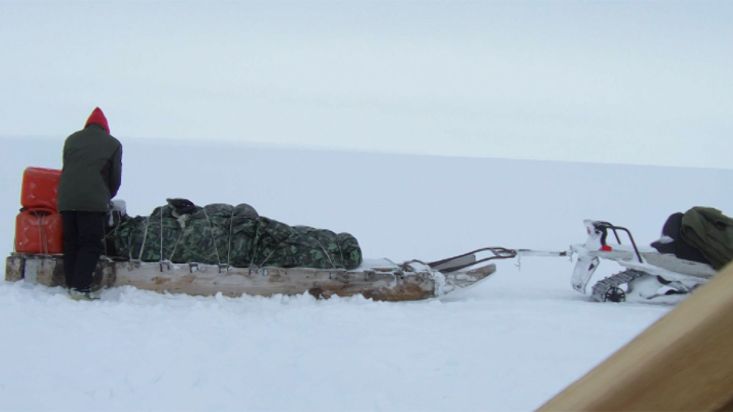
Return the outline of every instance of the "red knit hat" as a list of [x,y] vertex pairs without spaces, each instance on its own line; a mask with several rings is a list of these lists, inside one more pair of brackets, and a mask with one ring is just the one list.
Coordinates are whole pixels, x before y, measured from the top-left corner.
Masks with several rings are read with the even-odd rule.
[[101,126],[109,135],[110,131],[108,122],[104,114],[100,108],[96,107],[91,114],[87,120],[85,124],[85,128],[91,124],[95,124]]

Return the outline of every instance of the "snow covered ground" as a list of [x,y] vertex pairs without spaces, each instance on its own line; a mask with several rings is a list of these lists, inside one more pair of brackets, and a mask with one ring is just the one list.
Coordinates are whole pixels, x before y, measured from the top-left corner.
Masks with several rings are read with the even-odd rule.
[[[518,269],[514,262],[501,262],[497,273],[476,287],[435,300],[406,303],[381,303],[357,297],[318,301],[309,296],[277,297],[205,298],[156,294],[122,287],[105,291],[101,302],[70,301],[61,289],[0,281],[0,365],[0,410],[286,410],[338,411],[385,410],[533,410],[667,312],[671,306],[596,304],[570,289],[571,262],[560,258],[525,258]],[[248,202],[263,215],[292,224],[305,224],[354,233],[368,257],[435,259],[488,245],[559,250],[584,240],[583,218],[604,219],[631,228],[640,244],[655,240],[667,215],[697,205],[715,206],[729,215],[733,212],[733,170],[678,168],[298,150],[208,142],[136,140],[121,137],[125,145],[123,186],[119,197],[127,200],[130,214],[147,214],[167,197],[184,196],[199,204]],[[54,140],[4,138],[0,161],[0,253],[10,253],[22,170],[27,166],[59,167],[62,136]],[[596,276],[605,276],[616,268],[601,266]]]

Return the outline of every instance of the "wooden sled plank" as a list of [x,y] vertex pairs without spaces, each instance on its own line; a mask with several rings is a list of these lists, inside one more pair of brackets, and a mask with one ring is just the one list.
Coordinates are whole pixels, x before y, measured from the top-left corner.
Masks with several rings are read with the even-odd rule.
[[705,411],[729,410],[733,404],[733,299],[733,264],[729,264],[726,268],[661,319],[624,347],[583,377],[541,407],[540,411]]
[[24,275],[24,258],[19,255],[11,255],[6,259],[5,280],[10,282],[14,282],[23,279]]

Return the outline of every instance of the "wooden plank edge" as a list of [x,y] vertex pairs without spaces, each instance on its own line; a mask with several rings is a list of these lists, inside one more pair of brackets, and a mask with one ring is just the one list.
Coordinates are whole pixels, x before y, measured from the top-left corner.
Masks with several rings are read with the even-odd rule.
[[5,280],[9,282],[15,282],[21,280],[24,276],[23,272],[24,266],[24,259],[21,255],[12,254],[6,258]]
[[670,312],[587,374],[540,407],[539,411],[708,411],[729,410],[733,405],[733,263],[731,263]]

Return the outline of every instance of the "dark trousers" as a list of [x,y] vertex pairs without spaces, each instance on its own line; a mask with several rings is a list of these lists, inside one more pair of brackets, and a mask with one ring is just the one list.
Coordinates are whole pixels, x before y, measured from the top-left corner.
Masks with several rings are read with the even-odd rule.
[[63,228],[64,268],[66,284],[71,288],[82,291],[88,291],[91,285],[95,268],[104,249],[103,242],[105,231],[105,225],[106,213],[101,212],[61,211]]

